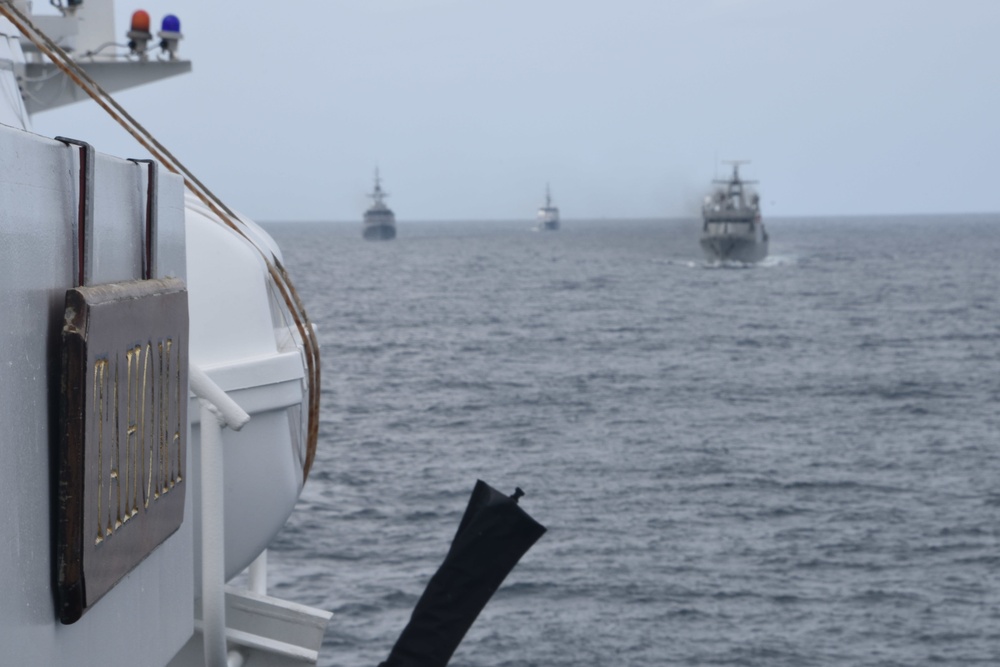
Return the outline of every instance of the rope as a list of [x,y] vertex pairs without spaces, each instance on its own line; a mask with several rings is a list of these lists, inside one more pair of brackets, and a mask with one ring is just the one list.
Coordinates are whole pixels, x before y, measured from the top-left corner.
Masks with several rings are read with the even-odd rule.
[[303,464],[303,479],[307,478],[315,458],[319,430],[320,366],[319,347],[312,324],[287,272],[275,256],[261,248],[244,230],[245,223],[139,123],[78,64],[57,44],[33,24],[27,16],[14,6],[12,0],[0,0],[0,15],[5,17],[64,73],[130,134],[159,162],[170,172],[181,175],[187,188],[193,193],[228,227],[248,241],[260,254],[270,275],[291,314],[303,344],[306,360],[309,393],[306,458]]

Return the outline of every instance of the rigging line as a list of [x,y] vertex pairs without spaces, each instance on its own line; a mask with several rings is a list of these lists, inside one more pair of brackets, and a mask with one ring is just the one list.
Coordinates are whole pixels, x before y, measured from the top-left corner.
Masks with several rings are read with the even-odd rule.
[[[318,391],[311,391],[309,395],[310,403],[310,414],[316,413],[317,419],[309,421],[308,428],[307,442],[312,443],[318,442],[318,434],[319,422],[318,418],[320,407],[320,393],[318,389],[320,385],[321,365],[319,354],[319,348],[318,343],[306,349],[307,354],[311,353],[313,357],[312,364],[315,369],[315,385]],[[314,443],[313,446],[307,447],[306,459],[304,465],[304,475],[307,477],[315,458],[316,447]],[[285,283],[291,287],[290,277],[280,260],[275,257],[275,268],[279,271]],[[305,314],[305,308],[297,291],[292,287],[289,292],[303,314]],[[315,335],[312,324],[306,316],[304,325],[308,327],[311,334]]]
[[[92,58],[97,55],[99,55],[102,51],[111,46],[124,49],[129,48],[127,44],[111,42],[105,42],[105,43],[93,49],[87,51],[80,54],[80,57],[85,58]],[[112,57],[118,57],[113,55]]]
[[318,438],[320,375],[320,359],[315,330],[300,298],[284,268],[279,272],[274,263],[280,264],[274,254],[266,252],[239,226],[245,223],[122,107],[76,62],[8,0],[0,0],[0,15],[4,16],[43,53],[159,161],[169,170],[182,176],[186,185],[223,223],[248,241],[260,254],[272,278],[279,289],[299,332],[306,355],[307,374],[309,379],[309,399],[307,437],[307,452],[303,476],[304,481],[314,459]]

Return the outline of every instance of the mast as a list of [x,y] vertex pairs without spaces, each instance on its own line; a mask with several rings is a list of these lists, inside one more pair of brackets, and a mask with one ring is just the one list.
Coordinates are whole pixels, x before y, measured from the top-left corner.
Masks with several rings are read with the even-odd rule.
[[719,179],[714,179],[713,182],[726,185],[735,184],[752,184],[757,182],[755,181],[741,181],[739,174],[739,166],[742,164],[748,164],[752,162],[749,160],[722,160],[722,164],[728,164],[733,166],[733,173],[731,178],[727,180]]
[[731,178],[727,180],[720,179],[716,179],[712,182],[727,186],[723,192],[728,205],[734,208],[744,208],[746,204],[744,186],[750,184],[754,184],[758,181],[745,181],[740,178],[739,171],[739,166],[743,164],[749,164],[751,160],[723,160],[722,162],[733,166],[733,170]]
[[388,193],[383,191],[381,187],[381,183],[379,169],[376,167],[375,174],[375,182],[374,191],[368,196],[372,198],[375,205],[383,205],[384,200],[388,195]]

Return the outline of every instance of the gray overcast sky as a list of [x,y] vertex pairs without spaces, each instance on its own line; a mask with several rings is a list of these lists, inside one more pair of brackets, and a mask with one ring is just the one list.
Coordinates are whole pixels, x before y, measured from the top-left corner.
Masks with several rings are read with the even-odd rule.
[[[132,10],[146,8],[157,26],[162,15],[175,12],[183,25],[182,55],[193,60],[193,73],[117,94],[119,101],[229,204],[260,220],[360,220],[375,165],[380,167],[399,220],[532,219],[548,181],[565,218],[694,216],[722,158],[752,159],[744,175],[759,180],[765,216],[1000,212],[1000,187],[996,186],[1000,132],[1000,1],[984,0],[309,0],[222,2],[149,0],[145,4],[117,1],[118,31],[123,37]],[[35,116],[36,131],[85,138],[104,152],[136,157],[142,151],[90,102]]]

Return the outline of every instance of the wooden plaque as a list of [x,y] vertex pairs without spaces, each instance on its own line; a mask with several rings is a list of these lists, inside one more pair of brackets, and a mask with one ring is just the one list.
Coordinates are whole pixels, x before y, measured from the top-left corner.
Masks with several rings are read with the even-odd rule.
[[63,367],[61,394],[62,439],[60,443],[57,500],[57,596],[60,620],[67,625],[77,620],[182,524],[184,510],[188,388],[188,325],[187,294],[183,280],[156,279],[77,288],[67,291],[63,343]]

